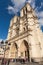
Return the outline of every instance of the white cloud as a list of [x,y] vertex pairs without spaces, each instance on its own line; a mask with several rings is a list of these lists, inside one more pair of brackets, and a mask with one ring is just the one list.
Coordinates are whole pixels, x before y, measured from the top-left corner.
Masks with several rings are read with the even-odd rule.
[[33,1],[31,0],[27,0],[24,2],[28,2],[31,3]]
[[12,6],[8,6],[8,8],[9,10],[14,9]]
[[11,0],[11,1],[14,5],[18,6],[25,2],[27,0]]
[[38,16],[40,17],[39,22],[42,27],[43,25],[43,12],[39,12],[39,15]]
[[40,26],[43,26],[43,11],[38,11],[38,9],[39,9],[43,6],[41,1],[41,6],[40,7],[36,7],[35,10],[36,14],[39,19],[38,21],[40,24]]
[[43,2],[41,2],[41,6],[43,6]]
[[40,18],[39,20],[40,26],[43,26],[43,18]]
[[36,13],[36,14],[39,19],[38,22],[39,20],[40,26],[43,26],[43,11],[38,12],[37,10]]
[[38,16],[41,18],[43,18],[43,11],[39,12],[38,11]]
[[8,9],[7,7],[9,14],[14,14],[18,12],[18,9],[16,7],[8,6]]

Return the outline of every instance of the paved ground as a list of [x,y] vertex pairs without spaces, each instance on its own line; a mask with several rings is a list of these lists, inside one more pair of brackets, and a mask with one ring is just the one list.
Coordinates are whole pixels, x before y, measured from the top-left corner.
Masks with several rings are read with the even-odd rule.
[[[31,63],[33,62],[29,63],[31,62],[26,63],[14,62],[10,62],[10,64],[8,65],[43,65],[43,63]],[[1,61],[0,64],[1,65]],[[6,63],[6,65],[7,65],[7,64]]]
[[16,62],[18,63],[11,63],[8,65],[43,65],[42,63],[29,63],[31,62],[26,63],[22,63]]

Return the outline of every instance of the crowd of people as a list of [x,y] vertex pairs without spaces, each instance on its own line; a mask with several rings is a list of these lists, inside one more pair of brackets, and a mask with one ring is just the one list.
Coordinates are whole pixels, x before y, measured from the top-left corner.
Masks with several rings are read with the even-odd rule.
[[24,63],[28,61],[28,59],[4,59],[3,57],[1,64],[2,65],[9,65],[10,62],[17,62]]

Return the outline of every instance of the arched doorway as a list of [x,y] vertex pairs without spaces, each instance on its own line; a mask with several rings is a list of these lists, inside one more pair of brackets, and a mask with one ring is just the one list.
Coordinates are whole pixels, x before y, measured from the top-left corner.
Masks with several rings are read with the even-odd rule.
[[27,41],[25,40],[23,40],[20,46],[20,57],[28,60],[28,62],[30,58],[28,57],[30,57],[29,54],[29,46]]
[[14,42],[11,47],[11,54],[10,58],[13,58],[14,59],[18,57],[18,47],[16,43]]

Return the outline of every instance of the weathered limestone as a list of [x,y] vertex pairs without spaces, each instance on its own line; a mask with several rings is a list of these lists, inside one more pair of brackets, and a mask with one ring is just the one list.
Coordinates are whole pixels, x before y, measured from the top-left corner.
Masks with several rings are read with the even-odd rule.
[[[11,45],[9,51],[8,57],[11,58],[15,58],[13,59],[18,58],[24,58],[25,59],[26,58],[31,61],[31,59],[32,59],[37,62],[42,61],[43,55],[43,40],[42,33],[40,29],[37,17],[35,14],[34,10],[32,8],[29,4],[28,2],[21,10],[20,13],[20,17],[16,16],[14,16],[14,17],[11,21],[10,27],[9,28],[8,35],[7,39],[10,44],[11,42]],[[17,46],[17,48],[15,47]],[[15,45],[16,43],[16,46]],[[17,54],[17,55],[16,56],[16,54]]]

